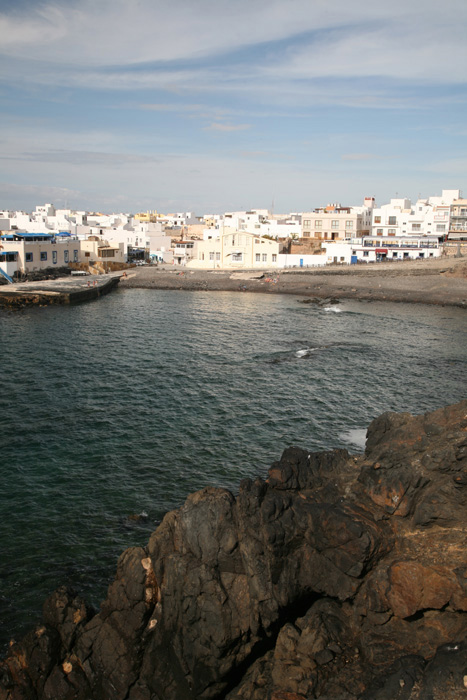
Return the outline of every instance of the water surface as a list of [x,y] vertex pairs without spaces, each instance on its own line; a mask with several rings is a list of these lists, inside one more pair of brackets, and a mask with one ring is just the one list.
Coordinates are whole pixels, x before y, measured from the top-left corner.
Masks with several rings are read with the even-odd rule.
[[355,451],[361,449],[367,423],[385,410],[424,412],[464,398],[466,381],[466,315],[461,309],[383,303],[349,302],[327,308],[302,303],[295,297],[229,293],[138,290],[121,290],[84,306],[35,309],[0,315],[3,366],[0,404],[2,431],[0,486],[0,617],[3,623],[1,643],[20,634],[37,619],[44,597],[61,584],[71,584],[96,606],[103,599],[118,556],[127,546],[146,543],[148,535],[167,511],[182,504],[187,494],[208,484],[225,486],[236,492],[241,478],[263,475],[285,447],[292,444],[315,450],[343,446]]

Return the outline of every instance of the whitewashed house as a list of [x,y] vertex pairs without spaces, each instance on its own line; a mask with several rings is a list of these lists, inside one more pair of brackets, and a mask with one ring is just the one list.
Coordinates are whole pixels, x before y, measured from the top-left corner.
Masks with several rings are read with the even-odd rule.
[[68,235],[11,231],[0,237],[0,266],[11,278],[16,271],[24,273],[42,270],[49,268],[68,266],[70,262],[78,262],[80,251],[80,242],[75,238]]
[[195,257],[187,263],[187,267],[202,269],[249,269],[272,268],[278,267],[279,244],[275,241],[257,236],[244,231],[229,230],[214,237],[201,241],[197,241]]

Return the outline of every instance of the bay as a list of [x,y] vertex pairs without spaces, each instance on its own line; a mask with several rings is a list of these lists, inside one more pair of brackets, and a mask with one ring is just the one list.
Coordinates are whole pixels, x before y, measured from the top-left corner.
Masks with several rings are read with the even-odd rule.
[[38,619],[44,597],[60,585],[72,585],[90,602],[98,606],[114,573],[118,556],[127,546],[143,545],[166,511],[181,505],[188,493],[208,485],[225,486],[235,492],[242,478],[265,476],[269,466],[289,444],[315,450],[343,447],[361,452],[366,428],[372,419],[386,410],[422,413],[465,398],[467,330],[465,311],[456,308],[353,301],[327,307],[304,304],[297,297],[228,293],[139,290],[117,291],[95,302],[80,306],[34,309],[0,315],[2,370],[0,409],[2,436],[0,479],[0,594],[1,644],[20,635]]

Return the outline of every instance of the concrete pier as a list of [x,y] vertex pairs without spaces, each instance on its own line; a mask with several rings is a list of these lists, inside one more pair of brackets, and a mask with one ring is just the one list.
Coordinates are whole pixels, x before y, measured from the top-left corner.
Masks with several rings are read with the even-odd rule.
[[122,272],[103,275],[79,277],[72,276],[53,280],[46,280],[35,282],[25,282],[0,286],[0,307],[9,308],[21,308],[27,306],[37,305],[42,306],[54,304],[75,304],[93,300],[109,292],[119,284]]

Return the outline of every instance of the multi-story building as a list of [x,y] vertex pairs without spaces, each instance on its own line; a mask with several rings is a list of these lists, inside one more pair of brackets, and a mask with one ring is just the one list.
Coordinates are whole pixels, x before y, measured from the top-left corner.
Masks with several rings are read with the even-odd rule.
[[79,262],[80,243],[76,238],[66,235],[43,233],[27,233],[11,231],[0,237],[0,246],[1,250],[0,265],[11,278],[15,272],[26,273],[50,268],[67,266],[72,262]]
[[371,229],[371,214],[375,203],[374,198],[365,198],[363,207],[343,207],[337,203],[328,204],[326,207],[318,208],[311,212],[302,213],[302,237],[321,241],[349,240],[353,237],[369,234]]
[[373,210],[373,217],[371,234],[375,236],[437,236],[441,242],[447,235],[449,228],[450,207],[455,198],[459,196],[459,190],[443,190],[442,195],[429,197],[425,199],[419,199],[413,206],[410,199],[391,199],[390,203]]
[[459,199],[454,200],[450,208],[450,221],[448,239],[454,241],[467,241],[467,199],[457,198]]
[[438,238],[434,236],[403,236],[366,236],[347,242],[341,242],[337,241],[324,244],[326,259],[327,264],[337,263],[346,264],[365,262],[373,262],[396,261],[412,259],[421,259],[439,257],[442,251]]
[[279,243],[244,231],[230,230],[221,234],[196,243],[196,253],[194,258],[187,263],[187,267],[206,269],[248,269],[278,267]]
[[300,218],[298,214],[284,215],[274,215],[265,209],[256,209],[258,210],[229,212],[219,219],[215,220],[211,217],[205,217],[205,221],[209,222],[210,227],[214,226],[220,230],[230,228],[240,231],[246,231],[254,234],[258,236],[270,236],[276,239],[288,237],[299,236],[301,231]]

